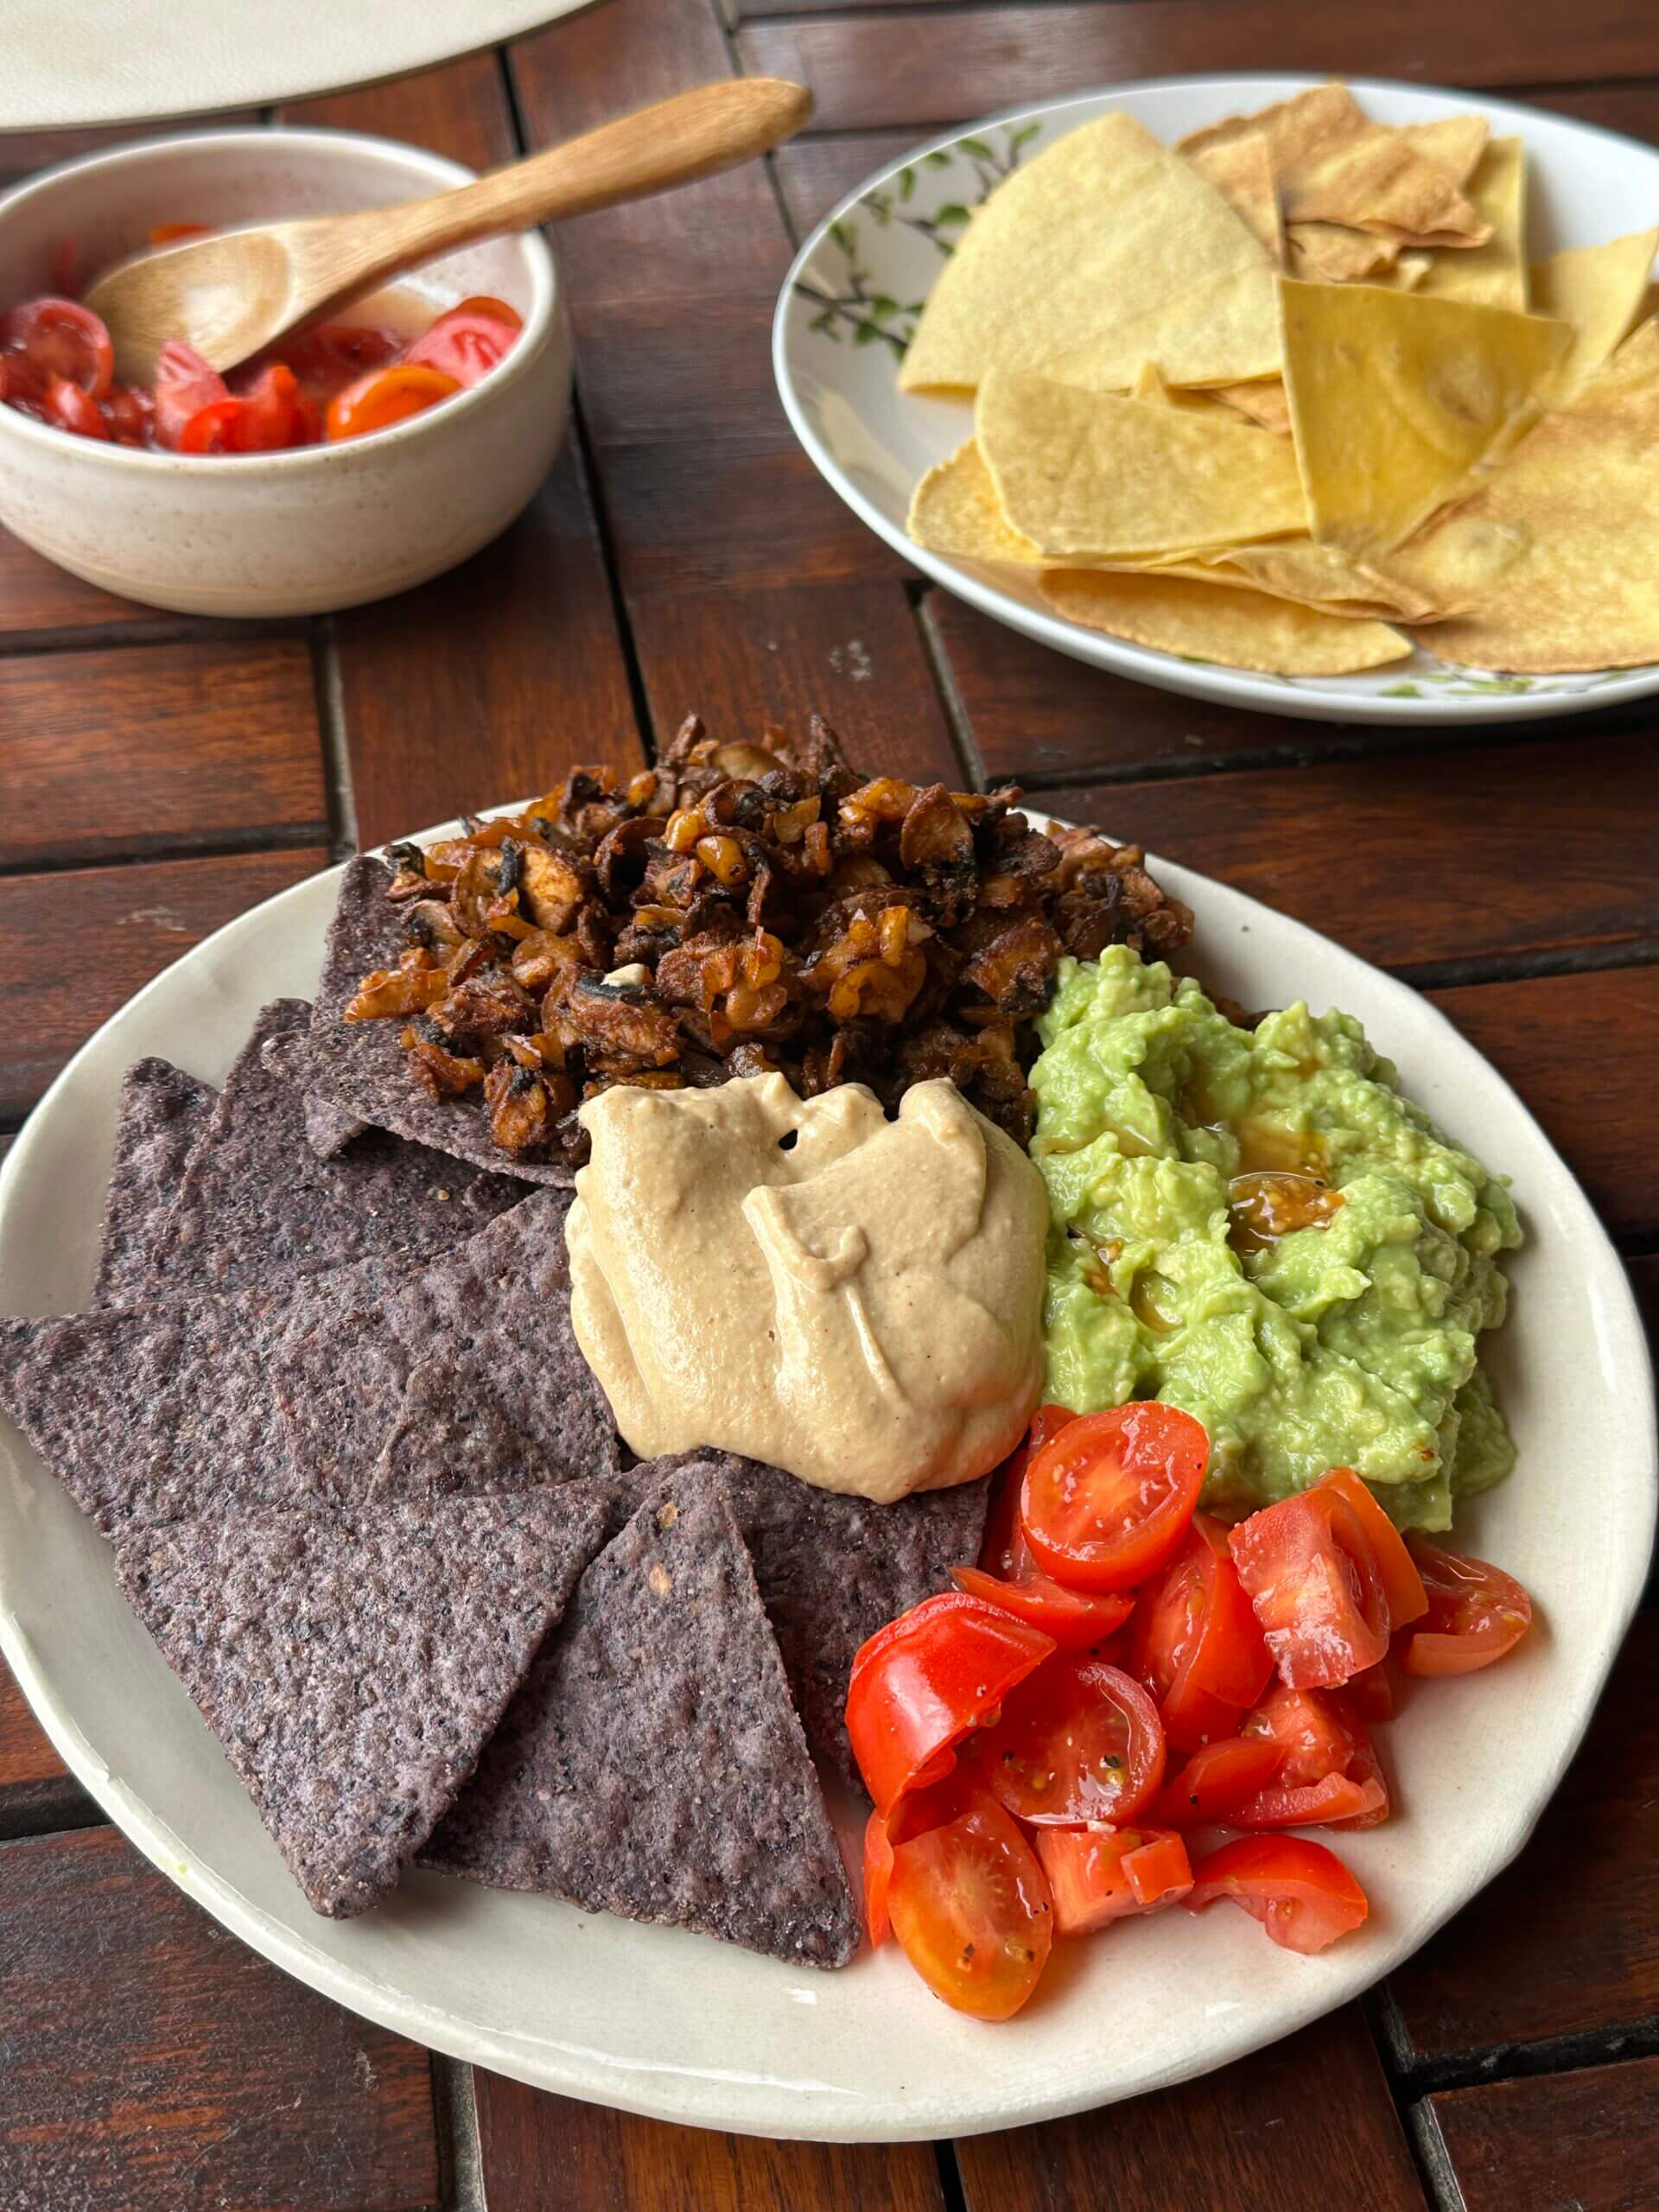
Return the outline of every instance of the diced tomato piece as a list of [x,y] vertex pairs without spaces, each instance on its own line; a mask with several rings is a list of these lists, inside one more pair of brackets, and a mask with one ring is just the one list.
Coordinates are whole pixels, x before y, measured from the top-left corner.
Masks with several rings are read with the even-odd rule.
[[1056,1933],[1062,1935],[1088,1934],[1118,1918],[1140,1915],[1179,1902],[1192,1890],[1192,1874],[1183,1839],[1166,1830],[1150,1827],[1116,1827],[1097,1824],[1089,1827],[1041,1827],[1033,1839],[1052,1896]]
[[330,442],[342,441],[390,428],[454,395],[462,388],[458,379],[426,365],[400,362],[369,373],[336,394],[327,405],[326,434]]
[[1414,1534],[1408,1540],[1427,1592],[1427,1616],[1423,1626],[1403,1641],[1402,1663],[1414,1675],[1439,1676],[1475,1671],[1505,1656],[1525,1634],[1532,1617],[1531,1599],[1521,1584],[1502,1570],[1477,1558],[1453,1554]]
[[194,349],[176,340],[163,344],[158,355],[155,383],[154,435],[160,446],[180,451],[185,430],[193,418],[203,410],[231,398],[225,379]]
[[1008,2018],[1026,2003],[1037,1985],[1052,1944],[1054,1915],[1043,1869],[1017,1825],[989,1794],[981,1791],[951,1820],[894,1845],[887,1900],[891,1925],[906,1956],[936,1996],[957,2010],[988,2021]]
[[463,306],[441,315],[427,331],[406,348],[402,358],[406,365],[426,365],[453,378],[461,386],[470,388],[498,365],[517,340],[522,325]]
[[867,1929],[873,1948],[879,1948],[891,1931],[887,1904],[893,1856],[886,1816],[873,1809],[867,1824],[864,1840],[863,1878]]
[[1237,1716],[1259,1699],[1274,1667],[1258,1621],[1233,1563],[1224,1529],[1201,1513],[1195,1516],[1182,1548],[1158,1578],[1140,1592],[1129,1648],[1130,1669],[1154,1695],[1171,1744],[1190,1751],[1213,1736],[1236,1733]]
[[1277,1685],[1243,1724],[1243,1735],[1271,1745],[1281,1755],[1280,1770],[1271,1782],[1237,1806],[1229,1818],[1240,1827],[1260,1828],[1337,1823],[1355,1827],[1375,1826],[1389,1816],[1389,1794],[1370,1738],[1341,1694]]
[[1398,1695],[1389,1657],[1352,1678],[1345,1687],[1346,1694],[1357,1715],[1368,1727],[1393,1719],[1397,1707]]
[[1369,1535],[1341,1489],[1322,1481],[1304,1492],[1251,1515],[1230,1532],[1232,1555],[1282,1680],[1291,1687],[1333,1687],[1378,1662],[1388,1649],[1391,1617],[1384,1578]]
[[220,456],[243,450],[239,430],[245,410],[245,402],[229,396],[197,410],[186,423],[178,440],[178,450],[183,454]]
[[276,356],[289,369],[311,398],[325,405],[335,394],[375,369],[387,366],[399,357],[404,342],[402,334],[390,327],[327,322],[295,333],[280,340]]
[[959,1589],[1005,1610],[1049,1634],[1062,1649],[1098,1649],[1128,1620],[1134,1600],[1126,1593],[1092,1595],[1070,1590],[1038,1572],[1025,1580],[1002,1582],[979,1568],[958,1567],[950,1570]]
[[1024,1477],[1020,1515],[1026,1538],[1039,1566],[1061,1582],[1092,1592],[1130,1589],[1165,1563],[1180,1545],[1191,1522],[1203,1477],[1209,1441],[1200,1425],[1177,1408],[1146,1400],[1082,1417],[1066,1426],[1033,1458]]
[[302,391],[291,369],[279,361],[268,365],[239,393],[243,412],[238,423],[237,450],[245,452],[284,450],[321,441],[323,417],[315,402]]
[[1274,1943],[1304,1955],[1313,1955],[1364,1923],[1370,1904],[1359,1883],[1332,1852],[1312,1840],[1287,1835],[1248,1835],[1230,1841],[1199,1863],[1184,1908],[1196,1913],[1224,1897],[1258,1918]]
[[1154,1808],[1159,1821],[1173,1827],[1230,1820],[1242,1804],[1264,1789],[1277,1775],[1284,1756],[1274,1743],[1258,1737],[1233,1736],[1211,1741],[1194,1751],[1177,1775],[1166,1784]]
[[0,315],[0,352],[22,353],[39,385],[46,389],[54,378],[64,379],[97,400],[109,391],[113,374],[113,350],[108,332],[100,317],[74,300],[48,296],[30,300]]
[[1063,1653],[1046,1662],[1004,1700],[1001,1718],[985,1728],[973,1748],[973,1756],[1001,1801],[1019,1817],[1033,1823],[1072,1825],[1090,1821],[1120,1822],[1133,1817],[1155,1794],[1163,1779],[1165,1740],[1155,1709],[1145,1691],[1121,1669],[1086,1654]]
[[107,441],[111,433],[98,401],[79,385],[60,375],[51,375],[40,404],[47,421],[77,435],[96,440]]
[[480,315],[505,324],[516,333],[523,329],[522,315],[507,302],[494,296],[469,296],[445,312],[451,314]]
[[887,1810],[906,1791],[947,1770],[934,1764],[998,1707],[1011,1690],[1056,1649],[1052,1639],[1000,1609],[953,1591],[925,1600],[871,1637],[854,1657],[845,1715],[852,1745],[867,1787],[878,1809]]
[[143,387],[115,385],[101,404],[112,436],[119,442],[139,445],[144,444],[155,412],[153,396]]
[[1391,1623],[1395,1630],[1421,1617],[1428,1606],[1424,1584],[1406,1540],[1364,1482],[1350,1468],[1329,1470],[1317,1488],[1336,1493],[1347,1503],[1369,1543],[1387,1598]]

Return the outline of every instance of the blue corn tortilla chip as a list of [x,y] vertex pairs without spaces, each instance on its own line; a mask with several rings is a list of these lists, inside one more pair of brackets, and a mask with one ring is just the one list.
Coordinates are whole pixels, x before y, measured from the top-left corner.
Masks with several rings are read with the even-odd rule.
[[478,1172],[441,1154],[372,1132],[332,1160],[319,1160],[307,1141],[304,1100],[263,1065],[263,1046],[271,1038],[303,1035],[310,1017],[306,1001],[283,999],[265,1007],[231,1072],[185,1173],[162,1260],[169,1289],[217,1293],[268,1288],[281,1276],[321,1271],[372,1256],[400,1257],[412,1262],[458,1243],[475,1227],[523,1198],[524,1185],[513,1177]]
[[160,1280],[161,1255],[171,1230],[171,1213],[190,1155],[212,1113],[217,1095],[213,1089],[162,1058],[145,1058],[129,1069],[123,1083],[97,1274],[91,1303],[94,1308],[132,1306],[154,1294]]
[[680,1484],[670,1475],[583,1574],[560,1628],[550,1636],[469,1783],[419,1857],[423,1865],[493,1885],[557,1896],[580,1907],[708,1933],[797,1965],[842,1966],[859,1947],[860,1919],[731,1504],[717,1483]]
[[215,1732],[314,1910],[335,1917],[363,1912],[386,1893],[463,1786],[601,1537],[601,1513],[593,1502],[571,1491],[529,1497],[444,1500],[426,1510],[399,1506],[360,1517],[289,1510],[188,1521],[144,1532],[118,1548],[117,1573],[128,1599]]
[[[307,1033],[288,1033],[267,1046],[265,1065],[306,1096],[359,1120],[483,1168],[526,1182],[569,1187],[573,1177],[568,1166],[512,1160],[494,1145],[477,1097],[435,1101],[416,1084],[399,1041],[404,1024],[396,1019],[323,1020],[321,1001],[318,1019]],[[384,895],[391,877],[386,864],[372,855],[359,855],[345,867],[325,957],[325,982],[335,995],[348,975],[353,989],[368,970],[395,965],[404,945],[400,924]]]
[[[373,969],[395,966],[404,944],[398,913],[385,898],[355,899],[338,902],[326,938],[322,969],[309,1026],[314,1031],[337,1026],[364,976]],[[308,1140],[320,1158],[331,1159],[369,1128],[371,1124],[319,1096],[305,1096],[305,1121]],[[381,863],[359,856],[348,864],[348,871],[383,887],[388,878]]]

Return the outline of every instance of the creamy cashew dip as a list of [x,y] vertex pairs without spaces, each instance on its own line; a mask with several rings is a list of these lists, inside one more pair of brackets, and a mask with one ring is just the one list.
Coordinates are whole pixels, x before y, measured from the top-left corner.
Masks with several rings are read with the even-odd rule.
[[913,1086],[891,1122],[870,1090],[849,1084],[803,1102],[781,1075],[769,1074],[696,1090],[612,1087],[580,1110],[593,1146],[567,1220],[575,1334],[628,1445],[644,1458],[702,1446],[726,1448],[784,1468],[814,1485],[885,1502],[979,1477],[1013,1449],[1038,1401],[1045,1371],[1042,1326],[1047,1201],[1042,1179],[1020,1147],[942,1080]]

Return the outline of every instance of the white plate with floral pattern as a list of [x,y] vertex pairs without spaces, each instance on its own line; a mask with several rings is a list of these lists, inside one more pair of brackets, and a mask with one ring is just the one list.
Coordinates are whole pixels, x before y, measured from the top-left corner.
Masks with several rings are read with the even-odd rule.
[[[937,2004],[893,1943],[832,1974],[779,1963],[698,1936],[577,1911],[547,1899],[412,1872],[376,1910],[346,1921],[312,1914],[218,1745],[118,1592],[109,1548],[3,1415],[0,1415],[0,1650],[67,1764],[141,1851],[237,1936],[312,1987],[401,2034],[547,2089],[699,2127],[847,2141],[938,2138],[1033,2122],[1146,2092],[1224,2064],[1345,2004],[1410,1955],[1519,1850],[1580,1742],[1642,1591],[1653,1537],[1656,1485],[1652,1378],[1626,1273],[1575,1180],[1510,1087],[1423,997],[1301,925],[1190,871],[1154,860],[1159,879],[1195,911],[1197,961],[1210,988],[1253,1007],[1307,1000],[1357,1014],[1413,1098],[1512,1180],[1528,1242],[1513,1262],[1514,1301],[1489,1360],[1520,1454],[1510,1479],[1461,1507],[1453,1541],[1518,1574],[1536,1600],[1536,1625],[1516,1653],[1487,1675],[1416,1685],[1383,1745],[1396,1811],[1385,1825],[1338,1841],[1373,1903],[1366,1927],[1314,1959],[1275,1948],[1245,1914],[1219,1905],[1198,1921],[1172,1910],[1064,1948],[1025,2013],[990,2028]],[[334,869],[285,892],[219,931],[137,994],[70,1061],[0,1165],[0,1313],[67,1312],[85,1304],[95,1259],[122,1071],[143,1054],[162,1053],[203,1078],[221,1080],[264,1001],[315,991],[339,874]],[[842,1845],[855,1855],[863,1825],[847,1807]],[[1516,1942],[1548,1942],[1536,1921],[1516,1928]]]
[[[1659,664],[1561,676],[1520,676],[1444,663],[1421,649],[1380,671],[1344,677],[1290,677],[1253,673],[1136,646],[1054,616],[1029,582],[976,563],[953,561],[913,544],[904,524],[917,480],[970,434],[968,403],[899,391],[896,372],[923,302],[971,212],[1007,174],[1070,130],[1115,108],[1127,109],[1166,143],[1221,118],[1285,99],[1321,80],[1311,77],[1240,75],[1145,81],[1011,111],[925,143],[873,175],[816,227],[790,269],[773,317],[773,363],[790,423],[820,471],[862,520],[915,566],[987,614],[1076,658],[1167,690],[1293,717],[1377,722],[1494,721],[1580,711],[1659,691]],[[1521,135],[1529,158],[1529,248],[1534,257],[1611,238],[1659,219],[1659,149],[1559,116],[1474,95],[1357,78],[1348,81],[1369,116],[1390,125],[1472,111],[1485,116],[1494,134]]]

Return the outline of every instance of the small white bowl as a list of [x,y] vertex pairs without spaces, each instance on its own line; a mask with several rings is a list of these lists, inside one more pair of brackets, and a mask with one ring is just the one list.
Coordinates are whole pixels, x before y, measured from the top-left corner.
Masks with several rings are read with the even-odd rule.
[[[572,345],[553,257],[540,232],[526,232],[467,247],[398,281],[430,300],[434,315],[475,293],[502,297],[523,316],[524,330],[503,363],[474,387],[391,429],[338,444],[235,457],[185,456],[118,446],[71,435],[0,404],[0,522],[49,559],[103,588],[161,608],[215,615],[269,617],[341,609],[401,591],[450,569],[493,537],[527,505],[558,451],[569,415]],[[180,136],[99,155],[60,167],[0,197],[0,308],[54,289],[54,256],[72,239],[83,277],[144,246],[152,224],[201,220],[219,226],[394,203],[467,181],[473,172],[430,153],[378,137],[335,131],[246,129]]]

